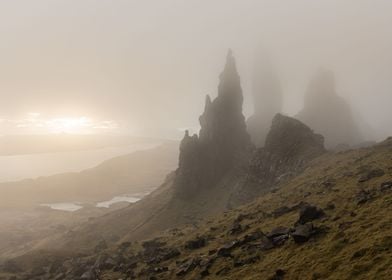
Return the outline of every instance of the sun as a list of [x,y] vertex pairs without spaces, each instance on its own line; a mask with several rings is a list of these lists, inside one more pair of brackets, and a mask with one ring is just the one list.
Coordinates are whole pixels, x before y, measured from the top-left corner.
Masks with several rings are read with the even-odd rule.
[[57,118],[51,119],[46,121],[46,125],[48,129],[51,133],[89,133],[92,126],[92,120],[86,117],[72,118],[67,117],[65,118]]

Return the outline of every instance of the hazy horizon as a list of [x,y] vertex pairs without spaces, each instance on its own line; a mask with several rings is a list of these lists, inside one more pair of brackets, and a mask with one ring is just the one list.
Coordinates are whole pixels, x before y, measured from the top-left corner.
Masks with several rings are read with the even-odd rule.
[[392,39],[390,35],[392,1],[287,1],[283,4],[279,1],[142,1],[51,1],[47,0],[25,1],[21,0],[0,2],[0,58],[2,62],[0,66],[0,135],[17,134],[74,133],[119,133],[172,138],[180,138],[184,128],[196,129],[206,93],[214,96],[228,47],[233,49],[238,66],[245,98],[244,113],[249,116],[253,109],[251,94],[251,72],[254,52],[262,50],[275,67],[283,89],[285,114],[294,115],[302,109],[304,93],[311,78],[319,67],[329,68],[335,73],[338,93],[350,103],[354,112],[374,130],[364,137],[370,140],[380,140],[392,134],[390,105],[392,100]]

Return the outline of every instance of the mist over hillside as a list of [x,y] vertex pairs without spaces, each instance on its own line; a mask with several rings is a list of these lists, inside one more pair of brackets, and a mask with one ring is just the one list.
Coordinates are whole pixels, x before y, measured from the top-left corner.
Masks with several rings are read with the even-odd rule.
[[372,1],[304,0],[282,2],[269,0],[219,1],[79,1],[22,0],[0,2],[0,218],[0,280],[83,280],[264,279],[270,280],[321,279],[389,279],[392,272],[392,114],[390,108],[392,100],[392,38],[390,34],[392,2],[387,0]]

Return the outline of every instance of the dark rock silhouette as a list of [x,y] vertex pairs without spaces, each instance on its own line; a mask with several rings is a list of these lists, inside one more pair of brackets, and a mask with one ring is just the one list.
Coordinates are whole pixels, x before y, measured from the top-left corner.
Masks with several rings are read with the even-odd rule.
[[301,122],[293,118],[285,116],[281,114],[277,114],[274,118],[263,148],[259,148],[253,155],[249,166],[247,182],[233,195],[232,204],[237,205],[251,201],[254,197],[275,187],[281,182],[285,181],[300,173],[307,165],[311,160],[325,152],[323,136],[316,134],[307,126]]
[[252,91],[254,107],[254,114],[248,118],[247,123],[248,131],[251,136],[252,142],[258,147],[264,146],[265,140],[269,131],[272,119],[276,114],[281,112],[283,101],[282,91],[279,80],[269,59],[265,57],[257,56],[253,71],[252,84]]
[[187,130],[181,143],[180,150],[179,166],[175,182],[175,186],[179,194],[187,196],[192,194],[196,190],[200,191],[204,188],[210,188],[220,180],[222,176],[236,166],[252,148],[250,138],[246,130],[246,125],[242,111],[243,97],[240,82],[240,78],[237,71],[234,58],[230,50],[227,56],[226,64],[224,69],[220,76],[220,83],[218,87],[218,97],[212,101],[207,95],[204,112],[199,118],[201,129],[199,135],[190,136]]
[[305,166],[307,162],[325,152],[323,136],[316,134],[307,126],[296,119],[279,114],[277,114],[273,120],[270,132],[267,137],[265,147],[260,149],[253,157],[251,165],[251,173],[265,182],[271,180],[273,182],[296,173],[301,170]]
[[320,70],[311,81],[307,90],[305,97],[303,110],[299,112],[296,117],[325,137],[327,148],[343,147],[343,145],[354,145],[362,142],[363,140],[357,125],[354,120],[349,104],[341,97],[337,95],[335,88],[335,79],[332,71]]

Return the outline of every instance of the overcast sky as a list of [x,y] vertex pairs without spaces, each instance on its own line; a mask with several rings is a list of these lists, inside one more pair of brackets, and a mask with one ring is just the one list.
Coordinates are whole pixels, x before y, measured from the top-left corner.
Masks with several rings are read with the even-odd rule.
[[215,97],[219,74],[223,67],[227,49],[231,47],[237,60],[245,97],[245,112],[248,116],[253,111],[250,96],[250,71],[254,49],[261,49],[272,58],[283,86],[285,98],[285,113],[293,115],[301,109],[307,84],[313,73],[320,67],[330,68],[336,73],[338,93],[350,101],[354,110],[362,115],[362,119],[374,128],[374,137],[379,139],[392,134],[392,1],[388,0],[289,0],[255,1],[175,0],[136,1],[128,0],[1,0],[0,5],[0,128],[0,134],[21,133],[44,133],[47,128],[65,120],[76,119],[94,128],[94,132],[130,132],[134,134],[177,137],[179,129],[196,127],[203,105],[205,93]]

